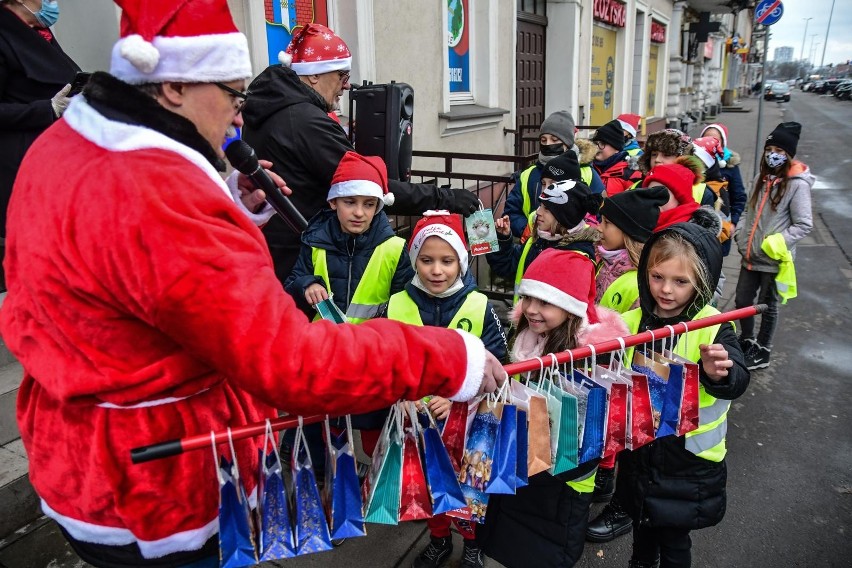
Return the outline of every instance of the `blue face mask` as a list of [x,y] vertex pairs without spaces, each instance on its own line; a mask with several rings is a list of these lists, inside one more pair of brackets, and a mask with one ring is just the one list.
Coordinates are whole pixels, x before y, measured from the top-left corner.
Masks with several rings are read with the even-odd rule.
[[37,12],[33,12],[29,7],[22,3],[23,6],[34,15],[37,20],[42,27],[49,28],[57,23],[59,16],[59,8],[57,0],[43,0],[41,9]]

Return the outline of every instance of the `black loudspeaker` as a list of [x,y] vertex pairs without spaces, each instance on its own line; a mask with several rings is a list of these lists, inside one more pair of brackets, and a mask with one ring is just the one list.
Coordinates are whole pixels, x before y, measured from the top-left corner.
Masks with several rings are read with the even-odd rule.
[[352,89],[349,99],[354,106],[354,113],[349,113],[355,120],[354,147],[359,154],[381,157],[387,166],[389,179],[409,181],[411,175],[414,95],[412,87],[408,84],[393,82],[379,85],[368,84]]

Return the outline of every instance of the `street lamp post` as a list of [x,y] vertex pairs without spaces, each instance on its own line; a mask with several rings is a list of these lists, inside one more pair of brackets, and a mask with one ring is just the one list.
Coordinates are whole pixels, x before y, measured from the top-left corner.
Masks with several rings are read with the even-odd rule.
[[806,26],[805,26],[802,45],[801,49],[801,53],[800,60],[801,58],[804,62],[804,54],[805,40],[807,36],[807,32],[808,24],[811,19],[813,19],[813,17],[809,17],[807,18],[803,18],[806,22]]
[[831,7],[829,19],[826,31],[825,40],[823,44],[823,49],[820,68],[823,68],[824,64],[825,53],[828,41],[828,37],[832,19],[835,0],[832,0],[832,7]]
[[811,34],[811,45],[809,51],[809,55],[808,59],[810,63],[811,68],[815,67],[814,66],[813,56],[814,54],[814,38],[818,36],[820,34]]

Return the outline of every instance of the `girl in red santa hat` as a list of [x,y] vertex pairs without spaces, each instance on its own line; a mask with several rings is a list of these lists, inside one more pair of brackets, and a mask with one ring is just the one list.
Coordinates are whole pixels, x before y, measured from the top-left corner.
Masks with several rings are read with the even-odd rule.
[[[506,566],[573,566],[582,554],[598,459],[556,476],[546,471],[529,477],[529,486],[518,489],[516,495],[490,495],[486,522],[478,531],[477,537],[486,554]],[[517,328],[510,356],[513,361],[525,360],[625,335],[627,330],[618,313],[595,305],[595,265],[589,258],[576,252],[550,249],[543,252],[530,264],[519,286],[520,302],[515,305],[514,316]]]

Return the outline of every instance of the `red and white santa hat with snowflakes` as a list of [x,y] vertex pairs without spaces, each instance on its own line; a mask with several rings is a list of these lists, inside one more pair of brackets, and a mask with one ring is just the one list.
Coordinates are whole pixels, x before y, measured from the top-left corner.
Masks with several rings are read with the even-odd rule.
[[374,156],[365,156],[350,150],[343,155],[333,176],[327,198],[329,201],[335,198],[361,196],[378,198],[378,211],[385,205],[392,205],[395,197],[388,190],[387,168],[381,158]]
[[[722,145],[715,137],[709,136],[693,139],[693,154],[699,158],[708,170],[715,162],[723,160],[724,150]],[[721,165],[719,167],[725,167]]]
[[625,113],[618,116],[617,119],[623,130],[629,133],[634,139],[637,135],[640,123],[642,117],[640,115],[636,114]]
[[343,40],[325,25],[310,23],[294,33],[287,49],[278,55],[279,62],[284,66],[291,67],[298,76],[321,74],[333,71],[351,70],[352,58],[349,48]]
[[430,237],[438,237],[444,240],[453,248],[459,259],[462,275],[466,274],[468,267],[468,249],[461,216],[445,210],[431,210],[425,212],[414,228],[409,243],[409,255],[412,266],[416,266],[415,261],[425,241]]
[[247,39],[235,26],[226,0],[114,0],[122,9],[119,39],[113,47],[109,73],[130,84],[157,83],[166,81],[183,82],[225,82],[251,78],[252,73]]
[[526,269],[517,291],[519,296],[530,296],[554,305],[582,319],[584,325],[594,325],[600,322],[594,302],[596,293],[595,274],[595,266],[589,258],[576,252],[551,248],[542,252]]

